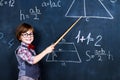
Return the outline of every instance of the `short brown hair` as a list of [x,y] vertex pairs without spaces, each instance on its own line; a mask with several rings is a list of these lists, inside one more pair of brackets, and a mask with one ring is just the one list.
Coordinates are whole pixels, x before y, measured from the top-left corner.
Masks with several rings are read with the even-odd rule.
[[20,41],[20,38],[21,34],[27,32],[28,30],[32,30],[34,33],[34,31],[33,27],[29,24],[25,23],[23,23],[19,25],[16,30],[16,36],[19,41]]

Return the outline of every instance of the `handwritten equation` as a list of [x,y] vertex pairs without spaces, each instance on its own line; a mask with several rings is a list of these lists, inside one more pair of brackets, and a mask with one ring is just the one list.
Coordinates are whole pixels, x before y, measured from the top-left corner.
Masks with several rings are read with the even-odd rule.
[[[30,8],[29,10],[21,10],[19,11],[20,15],[20,21],[28,19],[30,19],[30,18],[34,20],[39,20],[40,16],[42,13],[40,9],[40,7],[39,9],[36,5],[34,8]],[[59,0],[56,2],[55,2],[51,0],[50,0],[47,2],[43,1],[41,4],[41,8],[44,7],[51,7],[49,8],[61,7],[61,3],[60,5],[61,1]]]
[[14,7],[15,5],[15,0],[7,0],[9,1],[5,0],[0,0],[0,7],[2,7],[6,5],[9,7]]
[[102,35],[97,35],[96,37],[92,37],[92,33],[90,31],[87,36],[83,36],[80,30],[79,29],[77,36],[75,38],[78,45],[81,41],[81,43],[85,42],[87,46],[88,45],[91,44],[89,45],[94,44],[93,46],[101,49],[97,50],[89,50],[89,49],[85,51],[85,54],[87,57],[86,61],[90,61],[96,59],[98,60],[96,61],[104,61],[102,60],[106,58],[108,60],[113,60],[113,57],[110,51],[109,50],[107,51],[104,49],[103,49],[101,44],[100,44],[103,38]]
[[50,0],[48,0],[48,2],[43,1],[41,4],[42,7],[51,7],[49,8],[61,7],[61,0],[56,1],[58,0],[55,1],[57,2]]
[[106,51],[102,48],[99,50],[93,50],[95,51],[88,50],[85,52],[88,59],[86,59],[86,61],[90,61],[96,58],[98,62],[99,61],[103,61],[103,59],[113,60],[113,57],[111,53],[109,52],[111,51]]
[[[24,20],[28,19],[32,17],[33,17],[34,20],[39,20],[39,17],[38,16],[42,14],[40,10],[36,5],[34,8],[30,8],[28,11],[28,14],[24,14],[24,13],[21,9],[20,12],[20,19],[21,21]],[[31,15],[28,15],[29,14]]]
[[84,43],[82,42],[86,41],[86,44],[89,45],[91,43],[89,42],[94,42],[94,46],[99,46],[100,47],[102,45],[98,43],[102,40],[102,35],[98,35],[98,36],[94,38],[90,36],[93,34],[89,33],[85,38],[85,36],[81,36],[81,31],[79,29],[77,36],[75,38],[77,41],[77,43],[81,43],[79,42]]

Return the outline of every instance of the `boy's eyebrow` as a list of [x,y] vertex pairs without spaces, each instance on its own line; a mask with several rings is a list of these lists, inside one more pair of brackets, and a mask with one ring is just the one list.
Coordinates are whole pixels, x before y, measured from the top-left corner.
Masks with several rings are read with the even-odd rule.
[[22,34],[33,34],[33,32],[27,33],[28,32],[24,33]]

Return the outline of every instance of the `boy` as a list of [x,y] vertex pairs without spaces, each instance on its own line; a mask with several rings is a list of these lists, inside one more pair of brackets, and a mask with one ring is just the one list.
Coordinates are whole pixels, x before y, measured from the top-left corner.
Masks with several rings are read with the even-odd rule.
[[34,30],[32,26],[26,23],[24,23],[19,26],[18,27],[16,31],[16,35],[17,39],[21,42],[20,46],[18,46],[18,49],[17,47],[15,54],[16,52],[16,56],[18,63],[19,75],[18,80],[38,80],[39,74],[40,76],[39,68],[37,63],[46,55],[52,52],[54,48],[54,45],[52,45],[48,47],[43,51],[39,54],[37,56],[34,50],[34,46],[30,43],[32,43],[34,39]]

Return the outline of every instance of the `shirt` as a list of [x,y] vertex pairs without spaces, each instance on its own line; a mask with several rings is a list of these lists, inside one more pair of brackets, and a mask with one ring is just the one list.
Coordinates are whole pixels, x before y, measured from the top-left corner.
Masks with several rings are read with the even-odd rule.
[[[26,44],[22,42],[21,41],[21,46],[17,47],[19,48],[17,54],[17,55],[25,61],[29,63],[30,64],[34,63],[33,62],[34,56],[32,55],[36,55],[35,51],[31,49],[29,50],[28,50],[27,46],[28,48],[28,44]],[[30,52],[31,51],[35,54],[31,55],[33,54]]]

